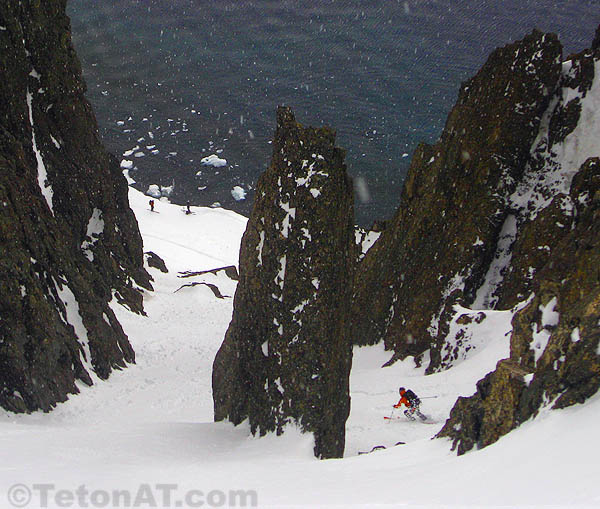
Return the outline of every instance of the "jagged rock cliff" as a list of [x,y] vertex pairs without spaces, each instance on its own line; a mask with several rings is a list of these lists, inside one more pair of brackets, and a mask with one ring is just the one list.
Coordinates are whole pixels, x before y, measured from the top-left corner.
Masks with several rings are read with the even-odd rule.
[[561,46],[555,36],[534,32],[523,40],[494,51],[478,74],[462,86],[457,103],[448,118],[442,135],[436,146],[420,145],[414,154],[397,213],[373,248],[368,253],[358,269],[355,289],[353,335],[355,343],[366,344],[382,341],[400,357],[422,354],[436,340],[455,303],[462,302],[471,303],[484,280],[509,211],[508,198],[513,193],[525,170],[531,146],[537,135],[541,121],[560,75]]
[[478,326],[500,311],[513,316],[509,358],[499,361],[497,369],[479,382],[475,396],[459,399],[439,437],[450,437],[459,453],[492,443],[546,406],[558,408],[585,401],[600,387],[600,331],[599,220],[600,146],[600,27],[591,49],[562,60],[562,49],[555,36],[535,31],[521,41],[496,50],[478,74],[463,85],[439,142],[433,147],[421,145],[415,153],[396,216],[359,265],[355,287],[353,340],[360,344],[383,340],[397,359],[430,351],[429,373],[451,367],[481,346],[474,337]]
[[[541,407],[549,405],[553,408],[561,408],[583,402],[598,391],[600,384],[600,274],[598,270],[600,262],[600,158],[588,160],[576,176],[569,196],[575,204],[574,214],[566,224],[565,233],[556,239],[547,262],[539,271],[533,283],[534,295],[526,307],[515,315],[511,340],[510,358],[499,362],[496,370],[478,382],[476,394],[469,398],[460,398],[451,413],[450,418],[438,436],[451,438],[459,455],[476,446],[483,447],[492,443],[537,413]],[[552,218],[554,211],[549,206],[544,212],[548,219]],[[554,200],[564,200],[563,195]]]
[[134,353],[108,302],[115,299],[142,313],[141,295],[135,289],[136,284],[150,289],[149,277],[143,268],[142,244],[135,218],[128,204],[126,183],[117,162],[101,145],[93,112],[84,95],[85,88],[78,60],[72,47],[65,0],[24,1],[8,0],[0,4],[0,406],[13,411],[49,410],[70,393],[77,393],[76,381],[92,384],[91,371],[103,378],[134,360]]
[[515,229],[504,262],[499,265],[500,278],[490,293],[504,307],[530,294],[527,305],[514,316],[509,358],[499,362],[496,370],[479,382],[474,396],[459,399],[439,436],[451,438],[459,454],[490,444],[539,412],[542,407],[560,408],[583,402],[598,391],[600,384],[600,190],[600,158],[587,158],[600,153],[600,50],[597,36],[592,49],[570,58],[563,63],[560,81],[547,111],[523,181],[513,196]]
[[240,254],[240,279],[235,297],[233,317],[223,344],[216,357],[213,370],[213,392],[216,420],[228,419],[237,425],[248,417],[253,433],[281,432],[287,423],[294,423],[315,435],[315,455],[319,457],[340,457],[344,452],[345,422],[349,413],[349,374],[352,356],[348,325],[354,259],[353,193],[351,181],[346,173],[343,151],[335,146],[335,133],[327,128],[317,129],[301,127],[288,108],[279,108],[271,165],[259,180],[253,210],[242,242]]

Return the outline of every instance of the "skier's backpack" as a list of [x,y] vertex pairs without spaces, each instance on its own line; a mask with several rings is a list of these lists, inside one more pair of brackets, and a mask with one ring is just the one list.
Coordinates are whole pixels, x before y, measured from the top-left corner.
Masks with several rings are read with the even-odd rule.
[[404,396],[412,406],[417,406],[421,403],[419,399],[415,393],[411,390],[410,389],[405,392]]

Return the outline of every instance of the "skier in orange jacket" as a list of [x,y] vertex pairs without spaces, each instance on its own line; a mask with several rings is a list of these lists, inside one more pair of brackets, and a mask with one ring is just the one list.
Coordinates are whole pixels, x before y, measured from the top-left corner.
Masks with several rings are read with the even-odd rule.
[[404,412],[405,416],[409,419],[415,421],[414,413],[423,421],[427,420],[426,416],[420,412],[420,408],[421,402],[415,393],[411,390],[407,390],[403,387],[399,388],[400,399],[396,405],[394,405],[394,408],[400,408],[404,404],[407,408]]

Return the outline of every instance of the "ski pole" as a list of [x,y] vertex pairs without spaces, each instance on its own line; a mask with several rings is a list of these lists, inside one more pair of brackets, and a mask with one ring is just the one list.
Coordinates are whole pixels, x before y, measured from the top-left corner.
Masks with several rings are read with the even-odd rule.
[[395,409],[396,408],[393,408],[390,416],[384,416],[384,419],[388,420],[392,420],[393,418],[394,413]]
[[422,397],[419,399],[427,399],[438,398],[437,394],[436,396],[432,396]]

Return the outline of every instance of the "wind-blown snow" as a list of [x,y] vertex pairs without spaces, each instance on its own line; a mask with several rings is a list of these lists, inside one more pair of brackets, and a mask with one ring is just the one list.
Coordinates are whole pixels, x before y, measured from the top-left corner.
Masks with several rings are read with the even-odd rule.
[[[600,416],[600,395],[585,404],[558,411],[546,411],[489,447],[457,458],[446,440],[430,440],[442,426],[457,397],[474,394],[476,382],[495,367],[498,360],[506,356],[509,338],[488,328],[489,339],[453,369],[427,376],[410,358],[386,368],[380,368],[392,355],[381,346],[355,348],[350,383],[352,410],[347,424],[346,459],[320,462],[313,457],[314,438],[289,426],[282,436],[251,437],[248,424],[213,423],[211,383],[213,361],[232,315],[232,298],[217,299],[205,285],[178,289],[185,281],[177,277],[178,271],[211,269],[237,263],[239,245],[247,219],[226,210],[194,207],[194,215],[183,215],[179,206],[156,201],[157,214],[148,211],[147,197],[132,189],[129,198],[140,225],[145,251],[154,251],[167,261],[168,275],[151,268],[155,292],[145,292],[145,316],[136,315],[113,302],[113,307],[136,352],[136,363],[89,388],[80,386],[82,392],[48,414],[16,415],[0,410],[0,496],[4,505],[9,488],[17,483],[54,483],[57,489],[74,490],[82,484],[89,490],[137,490],[141,484],[178,484],[177,499],[187,490],[255,490],[260,507],[441,506],[597,506],[600,501],[598,423]],[[404,420],[384,421],[397,401],[399,385],[410,387],[423,399],[422,411],[436,424],[423,424]],[[222,273],[206,275],[205,281],[216,284],[225,295],[233,295],[236,283]],[[75,305],[69,304],[69,323],[79,328]],[[376,445],[393,446],[387,450],[356,456]],[[36,499],[29,507],[41,506]],[[398,440],[407,443],[393,448]],[[64,292],[60,300],[70,301]]]

